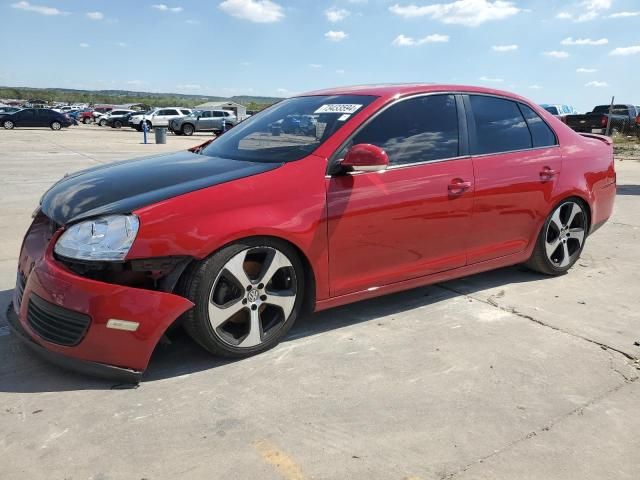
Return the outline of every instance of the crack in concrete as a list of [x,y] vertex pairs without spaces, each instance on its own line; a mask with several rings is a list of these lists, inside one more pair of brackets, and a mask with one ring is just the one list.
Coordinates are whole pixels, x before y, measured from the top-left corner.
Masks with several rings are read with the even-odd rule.
[[531,321],[540,325],[585,341],[597,345],[605,350],[610,350],[618,353],[628,359],[635,362],[639,360],[640,358],[627,353],[614,347],[598,341],[572,332],[544,322],[529,315],[521,312],[516,309],[516,307],[506,307],[498,304],[491,296],[487,299],[476,297],[442,284],[437,284],[438,287],[463,296],[492,306],[501,310],[515,315],[521,318]]
[[594,405],[609,396],[617,392],[628,385],[637,381],[639,377],[636,377],[631,380],[626,381],[612,389],[606,391],[578,407],[564,414],[557,417],[535,430],[528,432],[526,435],[511,442],[500,449],[496,450],[474,462],[468,464],[457,471],[440,477],[440,480],[450,480],[459,475],[466,472],[473,467],[486,461],[509,450],[515,446],[529,439],[545,433],[553,429],[557,424],[574,415],[584,415],[584,410]]
[[457,471],[441,476],[439,480],[451,480],[456,476],[487,460],[507,451],[518,444],[545,432],[549,431],[558,423],[576,414],[582,415],[585,409],[597,403],[618,391],[629,384],[634,383],[640,378],[638,375],[631,377],[627,376],[613,365],[613,356],[611,352],[617,353],[632,361],[632,366],[640,371],[640,359],[623,351],[584,336],[576,334],[546,323],[527,314],[520,312],[514,307],[506,307],[499,305],[492,295],[485,299],[476,297],[442,284],[437,284],[438,287],[469,299],[475,300],[499,309],[553,330],[588,342],[597,345],[604,350],[609,352],[609,368],[623,379],[623,383],[595,397],[584,404],[552,420],[541,427],[528,433],[522,437],[483,457],[474,462],[468,464]]

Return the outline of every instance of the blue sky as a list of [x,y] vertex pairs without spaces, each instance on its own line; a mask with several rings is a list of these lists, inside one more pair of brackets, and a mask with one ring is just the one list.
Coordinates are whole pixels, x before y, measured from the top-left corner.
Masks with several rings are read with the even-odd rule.
[[242,94],[285,96],[314,89],[340,85],[387,82],[441,82],[491,86],[520,93],[538,102],[569,103],[584,111],[616,94],[617,101],[640,104],[640,0],[175,0],[60,0],[0,1],[4,45],[0,69],[0,85],[176,92],[228,96]]

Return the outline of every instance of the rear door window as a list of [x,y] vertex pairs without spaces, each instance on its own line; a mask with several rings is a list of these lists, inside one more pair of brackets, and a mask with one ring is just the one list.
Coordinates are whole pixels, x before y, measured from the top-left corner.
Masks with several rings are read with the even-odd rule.
[[532,137],[526,122],[516,102],[500,98],[487,96],[471,95],[470,100],[472,111],[472,119],[475,129],[475,137],[471,143],[472,154],[479,155],[514,151],[532,148]]
[[521,110],[528,125],[532,138],[533,146],[537,148],[539,147],[552,146],[557,144],[555,135],[549,126],[529,107],[523,104],[519,104]]

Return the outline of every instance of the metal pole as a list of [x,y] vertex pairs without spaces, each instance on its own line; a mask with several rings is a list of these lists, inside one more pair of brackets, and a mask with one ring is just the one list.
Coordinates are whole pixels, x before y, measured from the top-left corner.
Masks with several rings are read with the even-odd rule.
[[610,106],[608,113],[607,125],[605,135],[609,136],[610,131],[611,127],[611,117],[613,109],[615,98],[615,96],[612,96],[612,98]]

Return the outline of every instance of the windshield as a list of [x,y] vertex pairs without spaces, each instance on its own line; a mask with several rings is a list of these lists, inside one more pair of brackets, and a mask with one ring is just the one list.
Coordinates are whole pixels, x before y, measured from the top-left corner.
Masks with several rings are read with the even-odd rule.
[[557,107],[553,106],[548,106],[543,108],[545,109],[545,110],[554,115],[558,115],[558,111]]
[[298,160],[311,153],[340,128],[355,114],[371,103],[377,97],[358,95],[333,95],[331,96],[318,96],[298,97],[284,100],[243,122],[213,142],[202,151],[203,155],[256,162],[288,162]]

